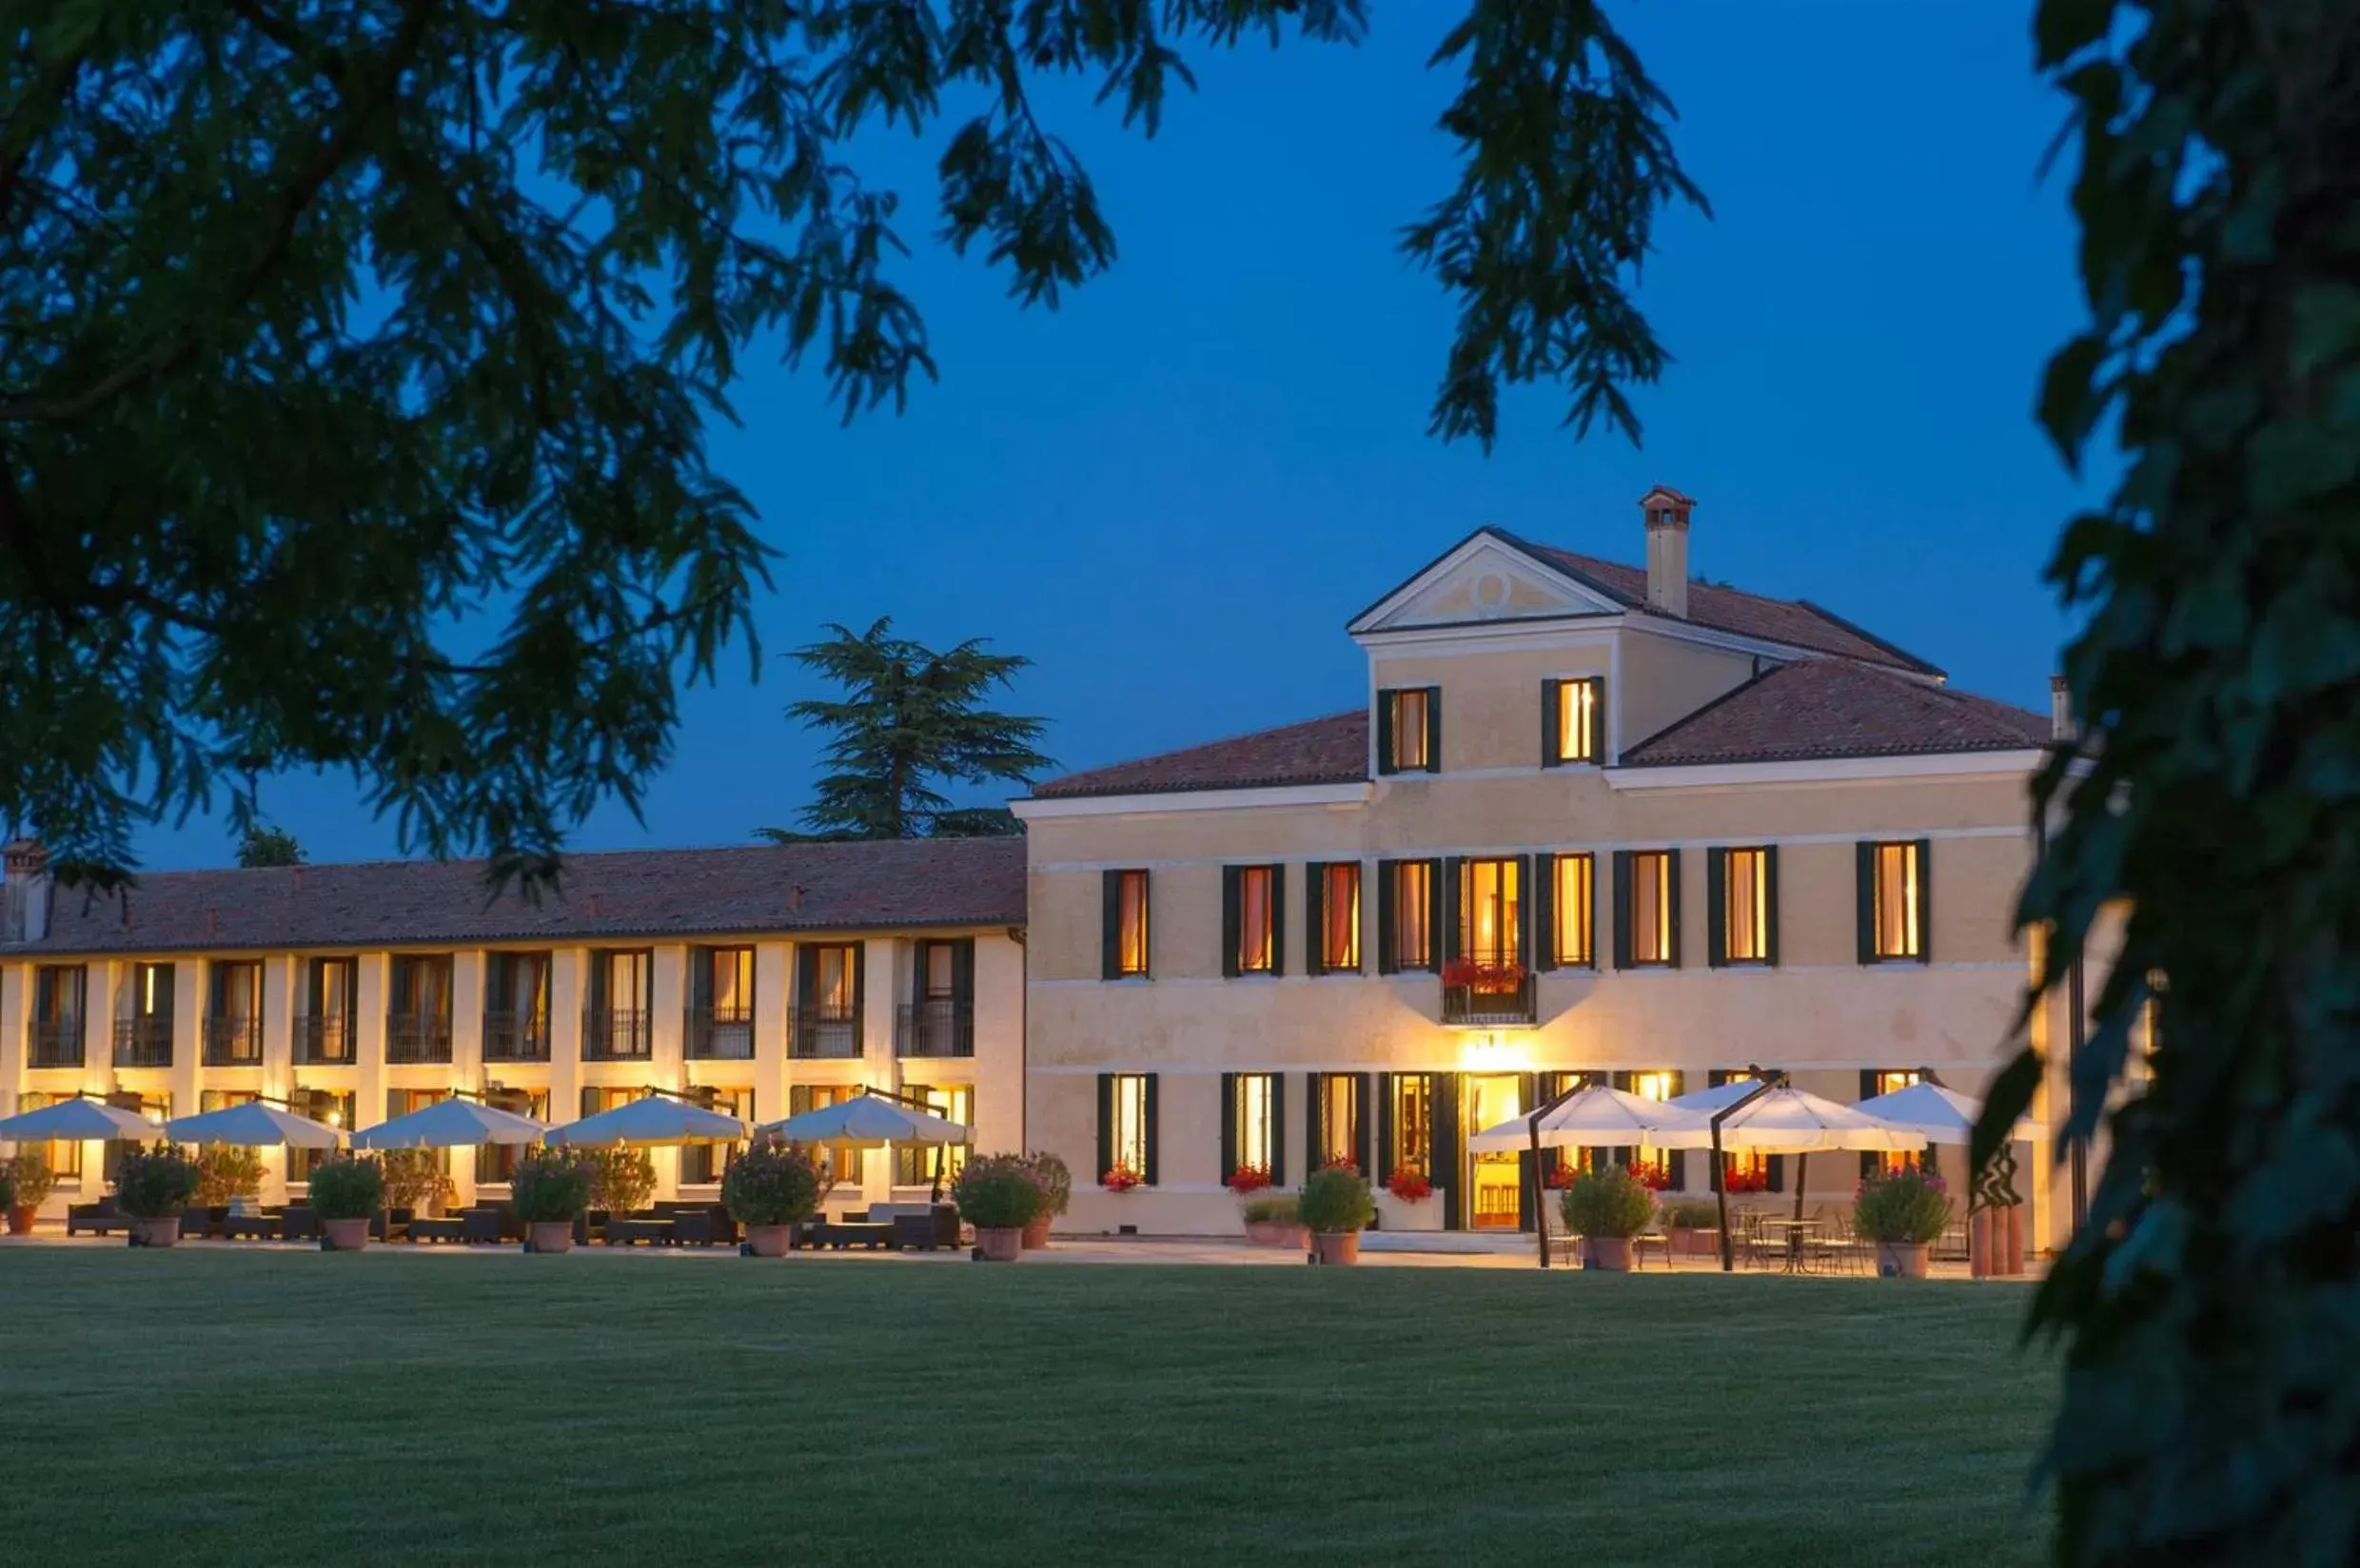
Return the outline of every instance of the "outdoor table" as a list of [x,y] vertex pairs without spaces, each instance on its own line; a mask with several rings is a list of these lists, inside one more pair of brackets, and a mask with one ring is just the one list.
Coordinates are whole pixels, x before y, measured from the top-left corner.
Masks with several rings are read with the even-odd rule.
[[1761,1229],[1784,1231],[1786,1244],[1786,1258],[1784,1271],[1790,1273],[1801,1273],[1805,1241],[1820,1225],[1818,1220],[1767,1219],[1760,1222]]
[[609,1246],[627,1245],[642,1241],[654,1244],[669,1243],[673,1238],[672,1221],[669,1216],[661,1218],[650,1217],[610,1217],[603,1229],[603,1244]]
[[406,1225],[407,1239],[414,1244],[432,1242],[464,1242],[466,1226],[464,1220],[457,1216],[413,1218]]
[[226,1239],[276,1239],[280,1234],[281,1220],[278,1216],[260,1214],[231,1214],[225,1217],[221,1226],[222,1235]]

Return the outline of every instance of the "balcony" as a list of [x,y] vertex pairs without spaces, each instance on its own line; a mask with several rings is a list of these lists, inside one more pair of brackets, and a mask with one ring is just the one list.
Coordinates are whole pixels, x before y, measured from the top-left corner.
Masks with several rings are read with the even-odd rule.
[[972,1057],[974,1053],[974,1011],[971,1000],[941,998],[899,1005],[895,1015],[895,1054],[904,1057]]
[[202,1063],[209,1067],[260,1067],[262,1060],[262,1029],[260,1017],[214,1016],[202,1020]]
[[1455,962],[1446,968],[1443,977],[1441,1021],[1445,1026],[1469,1028],[1530,1027],[1537,1022],[1536,986],[1532,973],[1517,965],[1485,966]]
[[448,1064],[452,1059],[450,1019],[444,1014],[393,1013],[388,1015],[385,1055],[387,1064]]
[[691,1059],[713,1060],[752,1060],[754,1053],[752,1009],[738,1007],[690,1010],[687,1021],[686,1055]]
[[647,1011],[639,1009],[613,1009],[588,1012],[583,1020],[582,1059],[586,1061],[623,1061],[645,1060],[652,1055],[652,1034]]
[[550,1056],[550,1031],[546,1014],[539,1011],[486,1011],[483,1021],[483,1053],[485,1061],[509,1062],[546,1062]]
[[173,1058],[172,1020],[167,1016],[141,1016],[116,1020],[112,1063],[118,1068],[170,1068]]
[[34,1068],[79,1068],[84,1065],[85,1049],[84,1025],[79,1018],[37,1019],[32,1023],[30,1049],[30,1066]]
[[856,1058],[862,1054],[862,1021],[858,1009],[806,1008],[796,1010],[789,1055],[799,1058]]
[[355,1060],[355,1032],[351,1019],[343,1015],[296,1016],[292,1029],[292,1060],[298,1066],[350,1066]]

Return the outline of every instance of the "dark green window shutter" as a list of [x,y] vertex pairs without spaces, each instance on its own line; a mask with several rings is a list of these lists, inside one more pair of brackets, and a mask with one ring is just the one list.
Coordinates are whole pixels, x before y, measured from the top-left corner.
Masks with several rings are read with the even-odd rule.
[[1220,1156],[1219,1180],[1226,1185],[1239,1166],[1239,1154],[1236,1138],[1238,1120],[1238,1074],[1226,1072],[1220,1075],[1221,1111],[1219,1133]]
[[1560,733],[1561,690],[1564,683],[1555,677],[1542,681],[1542,712],[1541,715],[1542,763],[1543,768],[1554,768],[1562,765],[1562,742]]
[[1269,869],[1268,923],[1270,933],[1271,958],[1269,972],[1274,978],[1286,972],[1286,866],[1274,863]]
[[[1876,1096],[1878,1075],[1876,1069],[1860,1069],[1859,1074],[1858,1101],[1865,1101]],[[1874,1174],[1878,1166],[1878,1157],[1875,1152],[1863,1151],[1860,1156],[1860,1175],[1864,1179]]]
[[1324,1124],[1325,1084],[1328,1075],[1315,1072],[1307,1075],[1307,1099],[1304,1123],[1307,1172],[1312,1167],[1310,1162],[1317,1160],[1326,1143],[1326,1131]]
[[1307,862],[1304,897],[1305,920],[1303,929],[1305,937],[1303,967],[1306,975],[1318,976],[1327,972],[1323,935],[1324,906],[1328,882],[1326,863]]
[[580,1091],[579,1101],[580,1115],[585,1118],[600,1113],[600,1089],[594,1086],[584,1086]]
[[1770,1192],[1780,1193],[1785,1192],[1785,1155],[1774,1154],[1767,1157],[1767,1186]]
[[1354,1155],[1362,1174],[1372,1176],[1377,1156],[1373,1141],[1376,1127],[1375,1112],[1376,1100],[1374,1075],[1364,1072],[1351,1074],[1355,1087],[1356,1115],[1354,1132]]
[[1444,1197],[1444,1224],[1446,1230],[1464,1227],[1465,1196],[1460,1149],[1459,1095],[1460,1074],[1446,1072],[1430,1074],[1430,1133],[1429,1176]]
[[1438,773],[1442,772],[1441,752],[1442,740],[1441,690],[1439,686],[1426,687],[1426,773]]
[[1676,969],[1682,966],[1683,950],[1682,927],[1682,852],[1676,848],[1665,851],[1665,899],[1669,915],[1668,925],[1670,941],[1668,959],[1669,967]]
[[1098,1098],[1096,1175],[1102,1176],[1114,1166],[1113,1133],[1114,1129],[1114,1101],[1116,1075],[1102,1072],[1097,1078]]
[[1932,947],[1933,905],[1931,894],[1931,840],[1921,837],[1915,842],[1918,865],[1918,961],[1922,964],[1930,963]]
[[1536,860],[1543,857],[1526,855],[1517,857],[1518,872],[1521,882],[1517,937],[1517,961],[1529,973],[1533,966],[1535,932],[1534,916],[1530,894],[1532,889]]
[[1224,867],[1222,872],[1222,913],[1221,917],[1222,972],[1225,977],[1236,977],[1240,972],[1239,957],[1241,880],[1238,867]]
[[1393,1097],[1392,1086],[1396,1075],[1389,1073],[1374,1074],[1375,1105],[1374,1148],[1371,1152],[1372,1163],[1362,1170],[1380,1188],[1389,1175],[1394,1157]]
[[1376,863],[1377,878],[1377,914],[1378,973],[1390,974],[1398,971],[1396,949],[1396,921],[1397,868],[1402,862],[1392,860],[1380,860]]
[[[1520,1229],[1529,1230],[1533,1227],[1537,1190],[1540,1186],[1541,1172],[1528,1147],[1519,1151],[1518,1225]],[[1544,1075],[1527,1071],[1521,1075],[1519,1104],[1526,1113],[1537,1108],[1542,1102],[1538,1097]]]
[[1558,938],[1555,922],[1557,915],[1554,905],[1556,855],[1549,853],[1538,853],[1530,858],[1530,895],[1527,902],[1533,969],[1538,972],[1557,969]]
[[1268,1075],[1269,1088],[1268,1125],[1270,1129],[1269,1174],[1274,1188],[1286,1186],[1286,1127],[1285,1099],[1286,1074],[1274,1072]]
[[1144,1136],[1146,1169],[1142,1173],[1146,1186],[1155,1186],[1158,1182],[1160,1144],[1159,1074],[1145,1074],[1144,1106],[1145,1131]]
[[1774,967],[1780,963],[1780,947],[1779,936],[1780,914],[1778,846],[1774,844],[1765,847],[1762,853],[1767,917],[1763,935],[1765,962]]
[[1380,690],[1376,696],[1375,727],[1376,771],[1381,775],[1391,774],[1397,771],[1395,763],[1395,715],[1394,693],[1388,690]]
[[1122,871],[1111,870],[1104,872],[1102,878],[1102,978],[1111,980],[1121,977]]
[[1862,966],[1876,962],[1875,909],[1875,846],[1871,843],[1861,842],[1856,845],[1856,875],[1858,960]]
[[1434,965],[1439,969],[1463,955],[1458,927],[1461,910],[1461,892],[1459,884],[1462,862],[1459,857],[1446,857],[1440,861],[1435,880],[1438,886],[1440,906],[1434,937],[1439,952]]
[[1723,967],[1726,962],[1726,895],[1727,850],[1718,847],[1706,849],[1707,908],[1707,961],[1710,968]]
[[1588,730],[1586,752],[1593,764],[1603,766],[1607,761],[1604,745],[1605,722],[1605,696],[1603,679],[1592,678],[1587,683],[1592,689],[1592,699],[1588,707],[1587,726]]
[[964,1005],[971,1005],[974,998],[974,943],[973,938],[960,938],[953,944],[953,992],[954,1002]]
[[1617,970],[1626,970],[1632,967],[1631,915],[1632,873],[1631,852],[1619,850],[1612,853],[1612,962]]

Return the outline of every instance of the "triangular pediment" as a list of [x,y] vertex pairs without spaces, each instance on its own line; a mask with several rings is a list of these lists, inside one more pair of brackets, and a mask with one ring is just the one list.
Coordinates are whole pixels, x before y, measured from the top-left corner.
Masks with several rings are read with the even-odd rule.
[[1620,612],[1624,605],[1540,561],[1504,538],[1485,532],[1475,535],[1379,601],[1350,625],[1355,635],[1423,627],[1549,618]]

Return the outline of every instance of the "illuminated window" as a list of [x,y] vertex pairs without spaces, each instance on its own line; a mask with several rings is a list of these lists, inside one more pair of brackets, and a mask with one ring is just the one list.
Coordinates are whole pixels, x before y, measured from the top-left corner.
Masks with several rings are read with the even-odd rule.
[[[477,1179],[480,1184],[502,1185],[510,1183],[525,1152],[525,1146],[496,1144],[477,1147]],[[550,1117],[550,1095],[546,1089],[532,1090],[496,1087],[486,1089],[485,1104],[546,1124]]]
[[[896,1184],[905,1186],[931,1186],[934,1179],[937,1151],[941,1158],[941,1178],[946,1184],[957,1175],[966,1161],[970,1145],[924,1146],[905,1145],[896,1147]],[[970,1086],[934,1086],[905,1084],[900,1093],[923,1102],[932,1114],[972,1128],[974,1124],[974,1088]]]
[[1276,926],[1278,914],[1280,872],[1275,866],[1225,867],[1225,916],[1228,924],[1226,974],[1277,973],[1281,968]]
[[1380,915],[1383,966],[1387,971],[1427,970],[1434,967],[1432,921],[1436,868],[1431,860],[1386,861],[1380,871],[1384,878]]
[[133,972],[133,1011],[137,1017],[168,1019],[173,1009],[175,967],[171,964],[143,963],[135,966]]
[[[350,1091],[336,1092],[298,1087],[288,1096],[290,1107],[294,1112],[332,1127],[348,1130],[355,1127],[356,1096]],[[330,1151],[324,1149],[289,1147],[287,1150],[287,1180],[291,1183],[307,1183],[311,1173]]]
[[820,944],[812,949],[814,988],[806,1002],[822,1023],[841,1023],[855,1020],[858,1005],[859,949],[854,944]]
[[[1914,1086],[1921,1082],[1921,1074],[1914,1069],[1863,1070],[1861,1074],[1861,1097],[1865,1099],[1895,1092]],[[1863,1154],[1861,1162],[1863,1176],[1876,1172],[1891,1174],[1912,1169],[1923,1163],[1924,1156],[1905,1151],[1871,1151]]]
[[[789,1088],[789,1115],[796,1115],[853,1099],[860,1093],[860,1086],[796,1084]],[[861,1149],[840,1147],[828,1150],[814,1149],[823,1168],[833,1170],[834,1180],[840,1184],[857,1184],[861,1179]]]
[[1100,1176],[1119,1168],[1150,1184],[1156,1178],[1156,1082],[1153,1074],[1101,1074]]
[[1770,931],[1774,913],[1771,901],[1769,852],[1762,848],[1744,848],[1720,852],[1720,925],[1718,932],[1721,961],[1726,964],[1768,963],[1771,957]]
[[1365,1076],[1352,1073],[1312,1073],[1309,1087],[1313,1102],[1313,1146],[1311,1153],[1316,1168],[1338,1164],[1358,1166],[1362,1163],[1360,1120]]
[[[51,1141],[46,1147],[49,1167],[60,1185],[79,1186],[84,1171],[84,1145],[79,1141]],[[72,1097],[63,1094],[28,1091],[19,1095],[17,1105],[18,1113],[30,1112],[61,1103]]]
[[[736,1145],[684,1145],[680,1151],[679,1181],[682,1185],[710,1185],[720,1181]],[[724,1087],[699,1086],[689,1090],[697,1106],[750,1123],[754,1121],[754,1090],[749,1087]]]
[[1378,695],[1378,765],[1380,774],[1439,771],[1439,688],[1422,687],[1380,691]]
[[1251,1166],[1268,1173],[1274,1183],[1285,1180],[1280,1164],[1280,1135],[1278,1126],[1278,1075],[1268,1073],[1228,1074],[1228,1103],[1225,1108],[1224,1162],[1229,1167],[1220,1174],[1225,1182],[1237,1169]]
[[1102,962],[1102,978],[1146,978],[1150,973],[1150,944],[1149,872],[1143,870],[1107,871],[1104,883],[1104,924]]
[[1548,873],[1551,879],[1548,939],[1555,965],[1564,968],[1586,968],[1594,966],[1594,858],[1589,853],[1566,853],[1548,857]]
[[1389,1115],[1387,1147],[1376,1180],[1386,1180],[1394,1171],[1407,1166],[1433,1179],[1431,1166],[1433,1147],[1433,1085],[1431,1075],[1423,1073],[1396,1073],[1386,1079]]
[[79,1067],[85,1054],[85,1007],[87,972],[83,966],[44,965],[34,970],[30,1065],[35,1068]]
[[1355,972],[1361,968],[1360,942],[1360,892],[1361,868],[1356,862],[1330,862],[1316,868],[1313,874],[1313,893],[1317,900],[1318,951],[1316,955],[1317,972]]
[[1521,963],[1521,859],[1469,859],[1461,865],[1459,936],[1461,954],[1477,965],[1499,968]]
[[1622,916],[1627,942],[1627,962],[1633,967],[1670,966],[1676,962],[1674,907],[1673,856],[1669,851],[1629,852],[1626,860],[1628,881]]
[[229,1108],[255,1102],[261,1098],[257,1090],[205,1089],[200,1092],[200,1113],[206,1113]]
[[1865,925],[1862,961],[1924,958],[1926,844],[1922,841],[1874,843],[1861,847],[1863,878],[1862,913]]
[[1603,682],[1596,678],[1557,680],[1546,683],[1550,698],[1550,749],[1545,760],[1552,766],[1572,763],[1594,763],[1601,760],[1603,750]]

